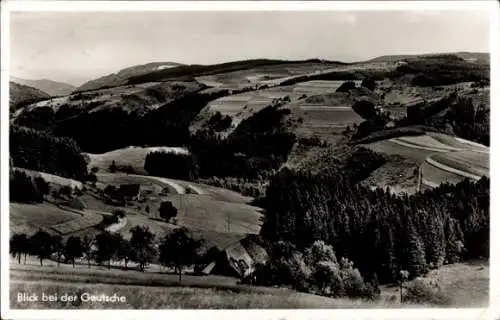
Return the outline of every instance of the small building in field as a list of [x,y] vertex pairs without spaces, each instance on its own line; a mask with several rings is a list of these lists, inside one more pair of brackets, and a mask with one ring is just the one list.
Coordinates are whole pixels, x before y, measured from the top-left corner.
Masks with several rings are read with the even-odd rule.
[[241,278],[249,275],[255,270],[255,266],[259,263],[264,264],[270,259],[265,249],[254,241],[246,237],[222,249],[218,254],[214,256],[212,261],[208,262],[206,266],[201,271],[202,274],[216,274],[236,277]]

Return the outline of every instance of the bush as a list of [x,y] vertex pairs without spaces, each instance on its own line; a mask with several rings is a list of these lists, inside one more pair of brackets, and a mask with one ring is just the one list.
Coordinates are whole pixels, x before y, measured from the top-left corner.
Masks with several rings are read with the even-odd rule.
[[64,186],[59,189],[59,194],[64,196],[69,197],[73,194],[73,190],[72,187],[68,186]]
[[438,305],[442,306],[451,304],[451,299],[443,290],[438,283],[434,283],[420,279],[416,279],[407,284],[405,292],[403,294],[403,301],[405,302],[421,304],[427,304]]
[[39,191],[42,195],[46,195],[50,194],[50,187],[49,183],[44,180],[43,177],[36,177],[35,179],[34,177],[34,182]]
[[374,79],[369,78],[365,78],[360,85],[372,91],[375,90],[376,86],[376,83]]
[[222,116],[222,114],[218,111],[208,120],[207,124],[215,131],[220,132],[227,129],[231,127],[232,122],[232,118],[228,115]]
[[176,207],[169,201],[164,201],[166,202],[162,202],[159,209],[159,216],[167,221],[169,221],[176,216],[178,211]]

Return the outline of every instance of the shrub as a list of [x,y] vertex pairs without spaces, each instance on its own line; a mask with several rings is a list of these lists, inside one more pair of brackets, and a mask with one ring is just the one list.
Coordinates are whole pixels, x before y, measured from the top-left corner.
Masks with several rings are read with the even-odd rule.
[[50,194],[50,187],[49,183],[45,181],[42,177],[35,177],[34,180],[34,182],[39,191],[42,195],[46,195]]
[[372,91],[375,90],[376,86],[376,83],[374,79],[369,78],[365,78],[360,85]]
[[62,186],[59,190],[59,194],[64,196],[69,197],[73,194],[73,188],[69,186]]
[[228,115],[222,116],[222,115],[218,110],[208,121],[207,123],[214,131],[219,132],[227,129],[231,127],[232,122],[232,118]]
[[403,301],[406,302],[422,304],[426,303],[434,305],[438,305],[442,306],[451,304],[451,299],[443,290],[440,285],[436,282],[433,283],[419,278],[414,280],[406,285],[406,290],[403,295]]
[[117,169],[117,167],[115,161],[116,160],[113,160],[109,167],[109,171],[112,173],[115,173]]
[[85,179],[87,182],[94,183],[98,181],[97,176],[93,173],[91,173],[87,175]]
[[173,206],[172,202],[168,201],[166,201],[161,203],[159,210],[160,217],[166,220],[167,221],[171,220],[172,218],[176,216],[178,211],[176,207]]
[[334,263],[330,261],[320,261],[317,265],[312,275],[312,280],[318,287],[322,295],[333,296],[344,296],[344,282],[341,275],[338,264]]

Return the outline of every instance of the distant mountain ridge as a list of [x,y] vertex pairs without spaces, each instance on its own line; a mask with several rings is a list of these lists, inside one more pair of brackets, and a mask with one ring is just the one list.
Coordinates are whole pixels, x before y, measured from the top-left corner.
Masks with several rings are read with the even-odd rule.
[[489,64],[489,53],[475,52],[454,52],[450,53],[435,53],[400,55],[392,55],[382,56],[363,61],[349,63],[337,61],[331,61],[323,59],[294,60],[274,59],[251,59],[206,65],[190,64],[189,65],[172,62],[156,62],[133,66],[123,69],[115,73],[104,76],[87,82],[74,90],[74,92],[90,91],[105,88],[116,87],[126,85],[172,80],[181,78],[186,81],[192,81],[195,77],[232,72],[257,68],[269,67],[281,65],[291,65],[305,63],[319,63],[335,67],[360,64],[373,63],[395,63],[401,60],[436,57],[450,58],[483,64]]
[[160,70],[177,67],[183,65],[175,62],[153,62],[147,64],[132,66],[118,71],[118,72],[100,77],[86,82],[74,90],[74,92],[88,91],[98,89],[109,87],[113,87],[122,85],[127,84],[127,80],[132,77],[138,76]]
[[396,62],[401,60],[417,58],[436,57],[453,56],[470,62],[489,63],[490,59],[490,54],[482,52],[452,52],[450,53],[435,53],[419,54],[397,55],[387,55],[381,56],[371,59],[365,61],[361,61],[360,63],[369,62]]
[[51,96],[64,96],[70,94],[75,88],[75,86],[66,83],[55,81],[48,79],[38,79],[36,80],[19,78],[17,77],[11,76],[11,81],[24,85],[32,87],[42,91],[46,93]]

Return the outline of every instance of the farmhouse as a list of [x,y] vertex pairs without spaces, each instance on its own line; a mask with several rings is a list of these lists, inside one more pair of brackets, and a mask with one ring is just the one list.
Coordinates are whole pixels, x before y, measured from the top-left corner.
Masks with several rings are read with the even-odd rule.
[[269,260],[269,257],[265,249],[254,241],[247,237],[236,242],[221,250],[217,256],[201,271],[204,274],[216,274],[240,277],[246,276],[253,272],[256,264],[261,263],[263,264]]

